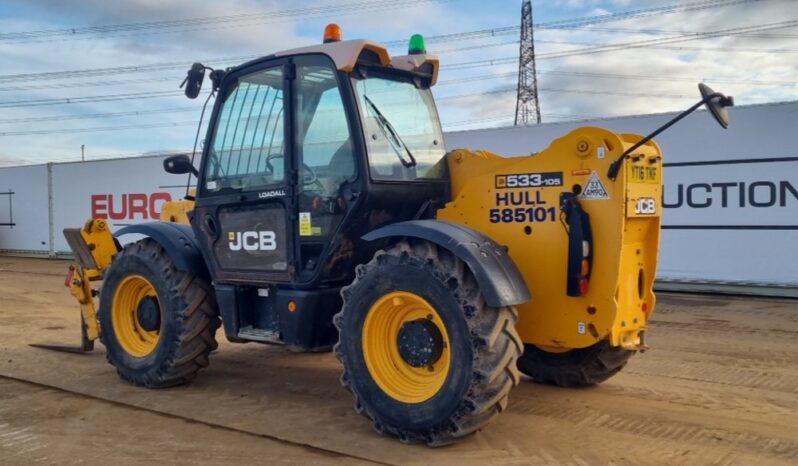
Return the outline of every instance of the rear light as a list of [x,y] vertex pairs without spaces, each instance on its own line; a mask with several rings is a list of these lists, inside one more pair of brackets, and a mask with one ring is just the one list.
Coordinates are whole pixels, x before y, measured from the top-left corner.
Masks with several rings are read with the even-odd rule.
[[567,224],[568,242],[567,295],[573,297],[584,296],[588,291],[592,265],[592,233],[589,216],[582,208],[575,193],[561,193],[560,200],[560,207],[565,216],[565,220]]

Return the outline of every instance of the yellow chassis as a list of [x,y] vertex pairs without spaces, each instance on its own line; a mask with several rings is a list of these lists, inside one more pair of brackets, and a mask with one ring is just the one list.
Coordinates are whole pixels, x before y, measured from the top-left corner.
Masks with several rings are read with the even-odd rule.
[[[596,127],[582,127],[552,142],[543,152],[519,157],[503,157],[488,151],[454,150],[447,155],[452,187],[452,200],[436,214],[438,218],[468,225],[509,248],[509,254],[519,268],[532,294],[531,301],[517,306],[520,316],[517,328],[522,339],[549,351],[562,351],[590,346],[606,338],[613,345],[633,349],[643,348],[642,334],[655,305],[653,283],[656,270],[660,234],[662,179],[661,149],[652,141],[642,146],[624,162],[625,167],[614,182],[606,176],[610,163],[642,137],[638,135],[620,134]],[[559,217],[559,194],[564,191],[571,191],[575,185],[581,186],[580,204],[589,215],[593,233],[593,262],[588,293],[578,297],[566,296],[568,232]],[[538,184],[530,180],[545,180],[547,175],[552,185]],[[561,175],[561,183],[554,184]]]

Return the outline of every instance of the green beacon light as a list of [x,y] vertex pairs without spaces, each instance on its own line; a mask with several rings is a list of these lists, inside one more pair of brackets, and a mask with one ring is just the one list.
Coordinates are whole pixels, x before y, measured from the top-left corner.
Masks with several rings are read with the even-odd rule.
[[420,34],[415,34],[411,36],[409,43],[408,53],[412,55],[417,54],[425,54],[426,50],[424,37]]

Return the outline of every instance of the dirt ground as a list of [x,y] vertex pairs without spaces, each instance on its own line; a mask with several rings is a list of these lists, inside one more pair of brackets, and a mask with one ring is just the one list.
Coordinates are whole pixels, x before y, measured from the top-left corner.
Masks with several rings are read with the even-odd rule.
[[405,445],[372,432],[369,421],[353,412],[351,395],[339,387],[339,363],[329,354],[293,354],[281,348],[254,344],[236,345],[222,341],[211,365],[189,386],[163,390],[140,389],[122,382],[106,362],[102,345],[87,355],[59,354],[29,347],[27,343],[78,342],[78,307],[63,285],[65,262],[0,257],[0,464],[222,464],[356,464],[360,463],[489,465],[682,464],[798,464],[798,301],[671,294],[662,294],[646,341],[653,349],[635,356],[621,374],[600,386],[587,389],[556,389],[525,381],[512,392],[508,409],[483,431],[449,447],[434,449],[419,445]]

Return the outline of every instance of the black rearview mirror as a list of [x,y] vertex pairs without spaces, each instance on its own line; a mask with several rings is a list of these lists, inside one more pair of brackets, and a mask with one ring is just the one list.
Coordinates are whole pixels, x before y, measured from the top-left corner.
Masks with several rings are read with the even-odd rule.
[[190,173],[198,177],[198,170],[193,165],[188,155],[184,154],[170,156],[163,161],[164,170],[167,172],[173,174],[185,174]]
[[606,176],[613,181],[616,179],[624,159],[637,149],[658,135],[702,106],[705,105],[709,111],[716,120],[724,129],[728,128],[729,122],[729,117],[726,107],[730,107],[734,105],[733,97],[714,91],[708,86],[702,83],[698,84],[702,99],[666,123],[638,141],[629,148],[615,160],[611,163]]
[[[708,86],[700,82],[698,86],[703,100],[706,107],[715,119],[724,129],[728,128],[729,122],[729,116],[726,107],[734,106],[733,97],[717,93]],[[715,95],[715,97],[709,97]]]
[[195,99],[199,94],[201,89],[205,74],[206,67],[200,63],[194,63],[187,73],[186,77],[180,86],[185,87],[184,91],[186,96],[191,99]]

